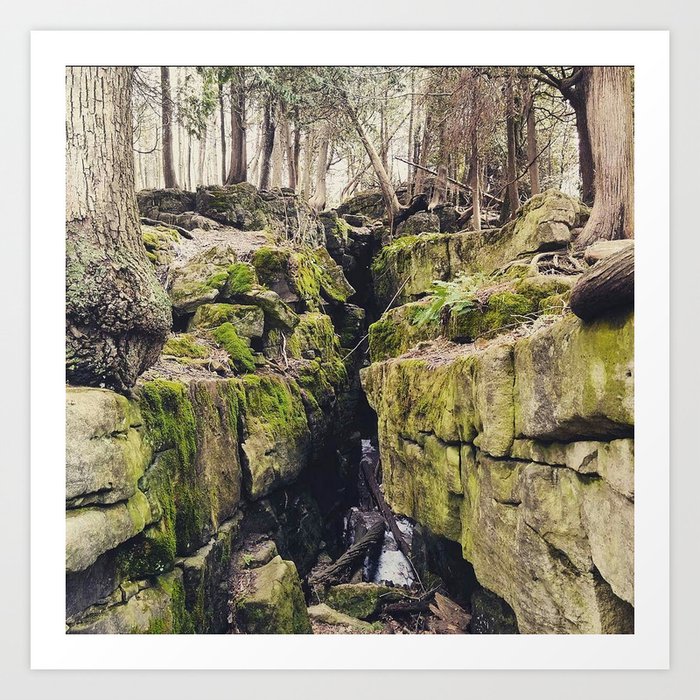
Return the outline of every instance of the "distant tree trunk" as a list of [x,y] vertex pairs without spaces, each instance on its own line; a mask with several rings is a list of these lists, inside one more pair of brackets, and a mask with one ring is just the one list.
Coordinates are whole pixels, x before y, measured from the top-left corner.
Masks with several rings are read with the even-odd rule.
[[380,157],[376,150],[370,141],[363,127],[355,110],[345,96],[344,103],[345,110],[349,117],[369,157],[380,185],[380,187],[391,226],[393,227],[393,222],[401,208],[393,186],[383,165]]
[[245,67],[236,67],[234,76],[230,82],[231,118],[231,150],[230,167],[226,185],[235,184],[246,181],[247,177],[246,123],[246,102]]
[[472,194],[472,228],[477,231],[481,229],[481,186],[480,169],[478,153],[478,125],[476,119],[474,119],[471,131],[471,150],[469,174],[470,175],[469,182]]
[[146,258],[133,184],[134,172],[131,101],[133,69],[128,67],[73,67],[66,70],[66,372],[68,381],[79,385],[104,386],[124,392],[133,386],[138,376],[156,361],[171,326],[171,304],[156,279],[153,268]]
[[538,155],[536,127],[534,105],[534,95],[532,94],[527,78],[523,80],[524,93],[525,117],[527,135],[526,140],[527,144],[526,148],[530,183],[531,187],[531,196],[537,195],[540,191]]
[[[414,157],[414,132],[415,96],[415,76],[412,71],[410,87],[411,93],[409,119],[408,130],[407,153],[406,157],[408,161],[413,161]],[[408,165],[407,176],[407,201],[409,201],[413,193],[412,182],[412,168]]]
[[205,175],[206,153],[207,128],[205,123],[205,125],[199,140],[199,145],[198,164],[197,173],[198,185],[204,185]]
[[170,88],[170,76],[168,67],[162,66],[160,70],[161,74],[161,108],[163,143],[162,142],[163,175],[166,188],[179,188],[178,184],[173,161],[172,122],[173,117],[172,112],[172,104]]
[[297,178],[295,155],[295,142],[292,136],[292,132],[288,116],[284,114],[283,121],[283,127],[285,159],[287,163],[288,181],[288,185],[291,189],[296,190]]
[[262,143],[262,157],[260,169],[260,176],[259,189],[268,189],[270,182],[271,160],[275,142],[276,122],[275,105],[272,97],[268,95],[263,110]]
[[[417,164],[421,166],[427,166],[428,159],[430,148],[430,144],[432,129],[432,118],[429,112],[425,119],[422,137],[419,148]],[[414,177],[414,194],[419,194],[423,192],[425,188],[425,183],[426,175],[424,171],[416,167]]]
[[327,196],[327,182],[326,178],[327,174],[330,142],[330,135],[331,129],[330,124],[325,124],[317,158],[315,189],[314,194],[309,201],[309,205],[314,211],[319,212],[325,208]]
[[505,91],[506,93],[506,115],[507,149],[506,177],[507,183],[506,193],[507,211],[504,220],[510,220],[514,217],[519,205],[519,194],[517,178],[516,145],[516,131],[515,106],[512,74],[507,75]]
[[301,146],[301,130],[299,126],[295,126],[292,141],[292,154],[293,176],[294,183],[292,186],[292,172],[290,169],[290,187],[297,188],[299,179],[300,158]]
[[448,176],[448,171],[445,165],[438,166],[437,175],[434,181],[431,199],[428,206],[428,210],[431,211],[439,204],[443,203],[446,197]]
[[304,154],[301,184],[301,192],[304,197],[309,197],[311,192],[311,181],[313,166],[314,142],[312,130],[309,128],[305,134],[303,150]]
[[226,184],[227,175],[226,170],[226,140],[225,117],[224,103],[223,86],[221,79],[218,80],[218,93],[220,117],[221,156],[221,180],[222,184]]
[[581,85],[585,101],[586,116],[594,167],[594,202],[591,215],[577,241],[577,247],[584,247],[598,240],[609,240],[634,237],[633,182],[633,129],[632,76],[629,67],[584,67]]

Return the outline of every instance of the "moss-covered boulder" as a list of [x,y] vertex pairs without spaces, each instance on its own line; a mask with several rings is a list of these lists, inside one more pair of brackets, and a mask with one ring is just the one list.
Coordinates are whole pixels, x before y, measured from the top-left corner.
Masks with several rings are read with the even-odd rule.
[[384,626],[380,623],[369,623],[335,609],[324,603],[321,603],[308,608],[308,613],[313,629],[314,633],[353,634],[369,634],[378,633]]
[[299,387],[293,380],[273,374],[247,375],[241,378],[243,394],[243,410],[245,430],[242,448],[244,459],[244,481],[247,493],[251,499],[258,499],[275,489],[294,481],[307,462],[310,443],[310,434],[304,405]]
[[331,586],[324,595],[324,600],[331,608],[354,618],[365,619],[370,618],[378,612],[382,604],[395,602],[405,597],[399,589],[372,583],[348,583]]
[[68,621],[68,633],[77,634],[173,634],[190,633],[194,631],[190,617],[185,607],[185,599],[181,570],[175,570],[151,581],[125,582],[116,592],[106,605],[95,605]]
[[243,580],[243,590],[234,601],[236,626],[240,632],[255,634],[304,634],[311,633],[311,627],[298,574],[294,563],[277,556],[261,567],[246,571]]
[[396,295],[395,303],[399,304],[413,300],[425,294],[434,280],[447,281],[455,279],[458,274],[490,273],[521,257],[528,258],[539,252],[566,248],[572,239],[572,229],[582,225],[588,215],[588,209],[577,200],[552,189],[534,197],[521,207],[516,218],[501,229],[490,229],[455,233],[427,234],[401,237],[383,249],[371,266],[378,301],[385,306]]
[[210,356],[210,348],[199,340],[192,333],[174,334],[169,338],[164,345],[162,353],[167,356],[179,358],[200,359]]
[[137,200],[139,209],[141,216],[155,219],[159,218],[159,213],[181,214],[195,210],[195,194],[178,188],[166,188],[164,189],[148,189],[142,190],[137,193]]
[[146,428],[146,438],[159,456],[141,480],[141,487],[147,495],[152,507],[161,511],[156,529],[151,535],[173,554],[188,555],[204,545],[221,524],[233,516],[241,496],[241,467],[238,454],[238,424],[240,412],[240,388],[237,380],[193,380],[189,384],[156,378],[139,386],[139,400]]
[[634,418],[634,318],[632,313],[626,312],[587,323],[570,316],[519,341],[516,346],[515,359],[516,381],[515,385],[516,431],[518,436],[549,440],[568,439],[579,437],[592,438],[626,437],[632,434]]
[[396,237],[411,235],[415,235],[423,233],[433,233],[441,231],[439,218],[436,214],[425,211],[414,214],[400,224],[396,230]]
[[156,226],[142,225],[142,238],[149,260],[156,266],[166,265],[172,262],[175,255],[175,247],[180,241],[180,234],[174,229],[164,226]]
[[149,447],[142,439],[142,419],[137,404],[114,392],[102,389],[79,387],[66,387],[66,500],[71,507],[93,504],[108,504],[128,499],[135,494],[138,480],[142,475],[150,460],[151,455]]
[[386,212],[382,195],[379,189],[369,190],[358,193],[338,206],[336,210],[339,216],[352,215],[358,215],[367,217],[369,219],[382,219]]
[[300,302],[305,310],[316,311],[321,310],[324,304],[338,304],[345,303],[355,291],[346,280],[342,269],[330,256],[326,248],[308,249],[300,251],[285,247],[261,247],[253,255],[252,262],[261,283],[278,294],[282,300],[288,303]]
[[216,300],[227,281],[230,267],[236,263],[237,255],[233,247],[223,246],[213,246],[171,266],[166,286],[174,309],[181,314],[195,311],[198,306],[212,302]]
[[236,328],[232,323],[227,322],[212,330],[211,334],[216,344],[228,354],[230,366],[238,373],[254,372],[256,366],[254,357],[246,338],[242,338],[237,332]]
[[259,287],[255,287],[248,292],[236,295],[236,297],[242,304],[258,306],[263,312],[266,324],[266,328],[290,330],[294,328],[300,320],[294,310],[281,299],[278,294],[271,290],[264,289]]

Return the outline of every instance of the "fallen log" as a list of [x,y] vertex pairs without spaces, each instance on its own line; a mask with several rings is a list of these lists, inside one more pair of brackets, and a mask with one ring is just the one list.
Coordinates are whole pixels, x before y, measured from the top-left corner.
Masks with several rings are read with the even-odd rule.
[[569,304],[574,314],[584,320],[591,320],[598,317],[604,313],[618,308],[633,307],[634,303],[634,246],[632,245],[599,261],[584,273],[573,288]]
[[179,234],[188,239],[192,239],[193,237],[192,233],[186,229],[182,227],[175,224],[166,222],[161,220],[154,219],[146,217],[140,217],[140,223],[152,226],[164,226],[173,229],[179,233]]
[[468,626],[471,619],[471,615],[455,602],[440,593],[435,593],[434,602],[429,605],[429,610],[434,617],[428,619],[427,625],[430,630],[436,633],[447,634],[463,634],[467,632]]
[[362,566],[366,555],[376,546],[380,546],[383,539],[385,530],[384,523],[378,521],[342,555],[335,562],[311,577],[309,582],[313,585],[332,585],[344,582],[350,578],[355,570]]

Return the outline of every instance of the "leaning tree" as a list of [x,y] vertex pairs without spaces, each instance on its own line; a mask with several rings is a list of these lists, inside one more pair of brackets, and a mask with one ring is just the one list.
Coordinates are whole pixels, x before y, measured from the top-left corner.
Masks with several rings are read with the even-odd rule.
[[171,313],[169,301],[146,257],[142,241],[134,187],[131,100],[133,69],[126,67],[75,67],[67,69],[66,153],[67,181],[66,206],[66,368],[68,381],[76,384],[108,387],[127,392],[141,373],[156,361],[171,325]]

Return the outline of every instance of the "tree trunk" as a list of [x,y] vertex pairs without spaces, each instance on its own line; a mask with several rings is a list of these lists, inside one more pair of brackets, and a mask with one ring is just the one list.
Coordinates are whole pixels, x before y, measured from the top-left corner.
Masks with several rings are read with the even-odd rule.
[[382,164],[380,156],[370,141],[362,125],[356,112],[345,98],[345,109],[369,157],[378,180],[391,226],[401,207],[392,184],[386,171]]
[[262,142],[262,157],[260,169],[260,176],[259,189],[268,189],[270,181],[271,161],[275,142],[276,122],[275,107],[273,99],[270,95],[266,100],[263,111]]
[[237,67],[230,84],[231,142],[230,170],[225,184],[235,184],[246,181],[247,177],[246,121],[245,67]]
[[582,275],[572,290],[570,301],[570,306],[575,315],[586,321],[591,320],[607,312],[617,308],[630,307],[634,306],[634,245],[630,246],[599,261]]
[[222,184],[226,184],[227,175],[226,170],[226,146],[225,113],[224,106],[223,83],[219,79],[218,86],[218,90],[220,126],[221,148],[221,180]]
[[516,149],[516,132],[515,113],[514,92],[513,88],[512,75],[508,74],[506,81],[506,119],[507,141],[507,159],[506,168],[507,190],[506,194],[507,210],[507,215],[504,220],[510,220],[514,218],[519,205],[519,196],[517,176]]
[[576,94],[569,101],[573,108],[576,116],[579,158],[579,167],[582,183],[582,201],[589,206],[593,205],[594,193],[594,172],[590,138],[587,121],[585,103],[581,96]]
[[481,230],[481,185],[480,170],[478,154],[478,127],[476,119],[472,123],[471,138],[470,177],[469,184],[472,194],[472,228],[476,231]]
[[172,103],[170,91],[170,76],[168,67],[162,66],[160,70],[161,74],[161,94],[162,142],[163,176],[164,176],[165,188],[179,188],[178,184],[173,161],[172,124]]
[[198,166],[197,171],[198,185],[204,185],[205,175],[206,152],[207,128],[205,124],[199,142]]
[[576,243],[578,247],[583,248],[598,240],[610,240],[633,237],[634,227],[633,194],[633,118],[631,69],[624,67],[585,67],[583,71],[581,86],[585,102],[586,119],[590,140],[594,169],[594,202],[591,215]]
[[292,132],[288,116],[285,114],[283,123],[284,131],[284,135],[285,157],[287,162],[288,178],[288,187],[296,191],[297,178],[295,154],[296,143],[292,136]]
[[327,196],[327,183],[326,179],[328,163],[328,158],[330,143],[330,137],[331,129],[330,124],[325,124],[317,158],[315,187],[314,194],[309,201],[309,206],[318,213],[325,208]]
[[531,188],[531,196],[534,196],[540,192],[539,172],[537,140],[534,106],[534,96],[531,91],[526,78],[523,82],[524,90],[525,117],[526,125],[526,137],[527,143],[526,147],[528,164],[529,176]]
[[79,385],[104,386],[124,392],[133,386],[138,376],[156,361],[171,326],[171,306],[168,298],[156,279],[153,268],[146,258],[133,186],[134,171],[131,102],[133,69],[126,67],[75,67],[67,69],[66,183],[66,372],[68,381]]

